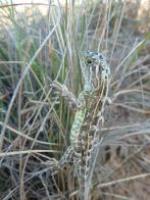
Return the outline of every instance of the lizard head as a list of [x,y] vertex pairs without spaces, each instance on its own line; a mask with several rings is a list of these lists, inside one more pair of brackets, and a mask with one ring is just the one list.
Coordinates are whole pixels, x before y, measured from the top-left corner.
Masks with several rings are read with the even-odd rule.
[[106,59],[103,55],[102,53],[98,52],[90,51],[85,52],[81,53],[82,59],[82,64],[81,68],[82,72],[82,75],[84,79],[84,84],[85,90],[92,91],[99,90],[101,86],[107,84],[110,73],[110,69],[106,61]]

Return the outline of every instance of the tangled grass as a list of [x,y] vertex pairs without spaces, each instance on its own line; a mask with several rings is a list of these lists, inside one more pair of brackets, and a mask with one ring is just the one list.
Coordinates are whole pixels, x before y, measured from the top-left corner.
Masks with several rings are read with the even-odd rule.
[[[71,168],[52,176],[51,169],[55,159],[60,159],[68,143],[68,137],[74,114],[69,110],[69,106],[50,89],[50,80],[56,80],[67,85],[76,96],[82,88],[82,80],[80,71],[79,60],[80,51],[90,49],[104,52],[111,67],[111,77],[109,93],[112,103],[106,106],[104,117],[105,121],[104,126],[99,133],[103,135],[103,149],[98,155],[92,181],[91,199],[148,199],[149,192],[148,187],[150,183],[149,177],[150,173],[149,163],[150,103],[150,69],[150,60],[149,56],[150,50],[150,35],[146,28],[141,31],[139,27],[144,27],[144,20],[137,18],[140,4],[126,1],[108,1],[104,2],[99,1],[81,1],[81,5],[67,1],[63,6],[58,0],[57,5],[53,4],[41,5],[47,8],[44,17],[38,9],[40,5],[32,5],[32,8],[26,8],[24,13],[19,13],[16,6],[12,6],[1,3],[0,10],[1,19],[0,38],[0,148],[0,199],[7,200],[13,199],[20,200],[40,199],[44,200],[51,199],[78,199],[78,185]],[[18,6],[26,6],[22,4]]]

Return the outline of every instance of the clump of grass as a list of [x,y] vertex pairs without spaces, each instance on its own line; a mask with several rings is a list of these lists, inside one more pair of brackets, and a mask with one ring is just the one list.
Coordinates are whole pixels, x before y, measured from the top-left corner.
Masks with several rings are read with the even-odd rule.
[[[0,138],[1,157],[0,166],[0,199],[79,199],[78,194],[78,185],[76,179],[73,175],[73,169],[70,167],[67,172],[64,171],[52,176],[51,171],[54,159],[60,159],[68,143],[69,132],[72,124],[74,113],[70,111],[63,99],[56,96],[50,88],[50,81],[56,80],[67,85],[74,94],[78,95],[82,88],[82,80],[79,61],[80,51],[90,49],[101,51],[106,55],[111,68],[111,77],[109,89],[109,95],[112,100],[111,104],[106,106],[105,113],[105,122],[104,126],[100,132],[103,138],[102,147],[98,156],[96,167],[94,167],[94,175],[92,181],[91,199],[105,198],[109,199],[116,198],[122,198],[126,199],[131,197],[134,190],[128,186],[128,182],[134,182],[138,184],[138,179],[143,177],[146,182],[149,175],[148,158],[149,154],[145,153],[149,147],[149,133],[150,129],[149,122],[150,107],[149,100],[149,36],[145,36],[140,33],[135,31],[136,16],[132,21],[129,17],[128,12],[134,5],[130,5],[125,1],[116,2],[112,1],[105,3],[101,1],[89,1],[83,2],[79,5],[67,2],[63,5],[48,5],[48,11],[46,16],[42,16],[36,7],[31,9],[27,9],[25,13],[18,14],[15,7],[1,7],[3,21],[0,31],[0,124],[1,133]],[[108,152],[111,157],[108,162],[104,162],[105,151],[109,145],[113,151]],[[119,189],[114,187],[119,184]],[[134,196],[138,195],[138,190]]]

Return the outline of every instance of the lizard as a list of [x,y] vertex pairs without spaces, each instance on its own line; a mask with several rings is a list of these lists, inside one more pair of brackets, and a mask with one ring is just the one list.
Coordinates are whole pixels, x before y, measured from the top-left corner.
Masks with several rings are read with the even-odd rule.
[[85,51],[81,53],[81,73],[83,80],[83,88],[79,95],[77,99],[74,94],[68,90],[66,86],[59,83],[59,82],[55,81],[52,83],[52,87],[59,91],[63,97],[67,100],[76,111],[70,133],[70,145],[65,152],[61,158],[58,163],[60,169],[65,163],[73,162],[77,172],[76,172],[79,178],[80,188],[81,188],[79,192],[80,199],[88,199],[88,191],[87,187],[91,187],[85,184],[89,182],[90,172],[90,167],[93,161],[92,158],[94,154],[95,144],[98,144],[101,140],[97,132],[97,128],[103,124],[103,117],[104,105],[106,101],[108,91],[108,87],[110,74],[110,69],[107,63],[106,59],[102,53],[93,51]]

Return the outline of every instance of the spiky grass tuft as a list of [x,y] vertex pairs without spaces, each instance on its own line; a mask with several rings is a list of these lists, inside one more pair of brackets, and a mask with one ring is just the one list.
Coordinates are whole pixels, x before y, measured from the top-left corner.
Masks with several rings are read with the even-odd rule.
[[[105,109],[105,123],[100,133],[103,138],[96,164],[93,164],[93,177],[87,185],[92,184],[91,199],[106,199],[120,198],[124,199],[131,198],[136,198],[143,193],[138,192],[139,188],[145,190],[144,182],[149,184],[149,139],[150,126],[149,119],[150,110],[149,71],[149,52],[150,36],[148,32],[143,35],[139,30],[139,23],[143,25],[137,16],[141,4],[125,1],[100,1],[81,1],[81,5],[68,1],[62,6],[58,0],[58,5],[52,4],[47,5],[47,14],[42,16],[36,5],[26,9],[24,13],[18,13],[15,6],[0,5],[1,24],[0,33],[0,127],[1,131],[0,140],[1,156],[0,165],[0,199],[12,199],[79,199],[78,194],[79,185],[71,167],[67,166],[67,171],[63,170],[52,176],[51,169],[55,167],[55,159],[60,159],[68,142],[69,131],[73,120],[74,113],[69,110],[69,106],[50,89],[50,84],[53,79],[67,85],[76,96],[82,90],[82,80],[79,61],[80,51],[90,49],[101,51],[106,55],[111,68],[111,78],[109,90],[109,96],[112,102]],[[140,199],[148,198],[141,195]],[[138,180],[144,178],[143,182]]]

